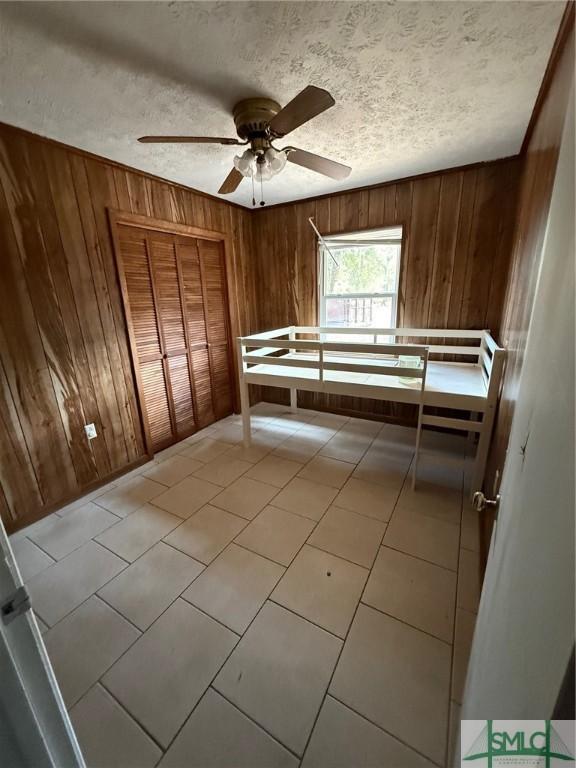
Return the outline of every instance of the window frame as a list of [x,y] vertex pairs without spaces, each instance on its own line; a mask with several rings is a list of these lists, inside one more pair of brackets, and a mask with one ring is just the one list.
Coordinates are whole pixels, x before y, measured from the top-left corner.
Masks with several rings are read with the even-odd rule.
[[[332,327],[336,328],[339,326],[329,326],[326,319],[326,299],[339,298],[392,298],[392,307],[393,327],[397,327],[399,308],[399,292],[402,261],[402,249],[404,238],[404,229],[402,226],[399,238],[366,240],[362,239],[354,239],[350,236],[368,232],[371,230],[360,230],[340,235],[327,236],[328,243],[318,240],[318,261],[319,265],[318,286],[319,310],[319,327]],[[334,252],[341,248],[356,248],[373,245],[398,245],[398,261],[395,287],[395,291],[362,293],[326,294],[324,289],[325,283],[325,258],[330,256],[328,248]],[[389,228],[383,227],[376,230],[380,232]],[[388,229],[399,229],[397,225]],[[368,328],[378,326],[364,326]]]

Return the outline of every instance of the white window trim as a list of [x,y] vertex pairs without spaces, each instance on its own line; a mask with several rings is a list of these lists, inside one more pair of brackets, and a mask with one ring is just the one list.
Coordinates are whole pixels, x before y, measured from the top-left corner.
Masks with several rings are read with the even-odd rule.
[[[328,248],[319,240],[318,245],[318,257],[319,271],[318,280],[319,302],[319,322],[321,327],[327,327],[326,314],[326,298],[381,298],[392,297],[392,314],[394,327],[398,326],[398,304],[399,286],[402,257],[402,239],[396,239],[371,241],[348,239],[339,240],[335,238],[329,240]],[[324,259],[331,256],[327,248],[336,251],[341,248],[347,248],[382,244],[399,245],[398,266],[394,291],[380,293],[330,294],[324,294]]]

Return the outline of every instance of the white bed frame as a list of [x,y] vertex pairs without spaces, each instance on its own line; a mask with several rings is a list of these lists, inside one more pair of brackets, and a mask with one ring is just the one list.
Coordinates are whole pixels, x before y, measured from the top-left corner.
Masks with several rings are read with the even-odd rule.
[[[289,388],[291,408],[297,410],[297,390],[302,390],[415,404],[419,406],[417,449],[422,426],[443,427],[479,435],[471,491],[481,490],[501,383],[505,354],[487,330],[329,327],[301,327],[291,326],[236,339],[244,444],[250,446],[251,434],[248,384]],[[426,414],[426,406],[466,412],[467,419]],[[416,368],[401,368],[398,363],[399,356],[420,356],[423,364]],[[441,340],[455,339],[455,344],[417,344],[414,339],[437,339]],[[449,354],[470,362],[448,362],[430,357]],[[390,343],[391,338],[409,340],[406,344]],[[346,341],[349,335],[362,337],[362,341]]]

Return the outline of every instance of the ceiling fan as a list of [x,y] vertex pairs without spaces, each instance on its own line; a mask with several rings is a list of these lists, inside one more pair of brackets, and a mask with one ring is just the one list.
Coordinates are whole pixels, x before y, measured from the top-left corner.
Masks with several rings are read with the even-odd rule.
[[283,108],[275,101],[265,98],[250,98],[238,102],[232,111],[237,133],[240,139],[219,137],[173,136],[144,136],[137,140],[143,143],[212,143],[226,145],[250,146],[243,154],[234,157],[234,166],[218,190],[219,194],[229,194],[235,191],[245,176],[261,183],[268,180],[281,171],[288,161],[337,180],[345,179],[351,171],[351,167],[292,146],[276,148],[273,143],[334,105],[335,101],[328,91],[310,85],[305,88]]

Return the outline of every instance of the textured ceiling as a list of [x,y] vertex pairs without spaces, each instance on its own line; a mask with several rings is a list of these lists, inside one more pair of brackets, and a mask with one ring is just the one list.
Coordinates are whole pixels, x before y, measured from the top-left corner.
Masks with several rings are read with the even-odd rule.
[[[564,2],[500,2],[149,2],[0,3],[0,120],[214,194],[231,167],[235,147],[181,145],[166,147],[138,144],[134,139],[143,134],[235,135],[231,109],[238,99],[263,94],[284,104],[308,83],[329,89],[337,105],[290,135],[290,143],[352,165],[353,172],[345,182],[336,182],[292,165],[263,187],[267,203],[291,200],[516,153],[519,149],[543,75],[564,6]],[[245,180],[229,199],[251,206],[251,183]]]

